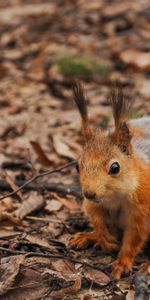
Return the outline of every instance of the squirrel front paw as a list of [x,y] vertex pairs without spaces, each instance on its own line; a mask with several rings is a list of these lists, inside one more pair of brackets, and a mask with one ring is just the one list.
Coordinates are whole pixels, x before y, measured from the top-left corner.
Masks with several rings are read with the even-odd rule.
[[131,273],[132,267],[132,259],[130,257],[126,256],[127,257],[121,257],[119,258],[114,262],[112,267],[113,269],[112,273],[114,278],[117,280],[118,280],[122,277],[121,276],[123,273],[128,274],[130,271]]
[[95,232],[86,232],[82,233],[78,233],[72,238],[71,239],[69,243],[72,248],[79,249],[84,249],[91,245],[95,244],[95,246],[101,247],[104,251],[108,253],[109,252],[116,250],[118,250],[118,244],[115,239],[114,237],[110,236],[109,237],[110,240],[106,239],[106,237],[100,238],[98,236]]
[[96,240],[95,239],[96,237],[94,232],[84,232],[82,233],[78,233],[72,238],[71,239],[69,243],[69,244],[72,248],[79,249],[84,249],[91,245],[95,243]]

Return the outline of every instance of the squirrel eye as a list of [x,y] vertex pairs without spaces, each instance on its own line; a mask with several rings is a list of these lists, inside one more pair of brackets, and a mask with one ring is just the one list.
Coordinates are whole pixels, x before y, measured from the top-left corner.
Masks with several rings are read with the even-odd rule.
[[78,173],[79,173],[80,169],[79,170],[79,165],[78,162],[75,166]]
[[118,162],[114,162],[111,166],[109,171],[109,175],[118,174],[120,170],[120,166]]

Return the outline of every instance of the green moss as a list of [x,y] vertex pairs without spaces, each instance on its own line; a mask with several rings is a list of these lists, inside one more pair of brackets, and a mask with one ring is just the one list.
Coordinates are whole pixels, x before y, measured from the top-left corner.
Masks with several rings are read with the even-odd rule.
[[130,113],[129,111],[129,119],[135,119],[143,117],[143,114],[135,111],[131,111]]
[[95,75],[103,76],[108,74],[110,70],[110,67],[107,62],[101,61],[95,58],[81,55],[62,55],[64,56],[59,56],[56,60],[56,62],[59,68],[59,71],[65,76],[70,77],[72,76],[86,78],[90,78],[94,76]]
[[110,117],[106,115],[107,116],[103,116],[103,117],[100,124],[102,127],[107,128],[110,120]]

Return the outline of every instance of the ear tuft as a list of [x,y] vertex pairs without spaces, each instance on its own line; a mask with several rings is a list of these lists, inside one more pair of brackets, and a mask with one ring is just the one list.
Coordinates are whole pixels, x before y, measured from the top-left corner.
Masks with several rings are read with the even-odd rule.
[[89,123],[87,107],[86,101],[83,89],[80,82],[74,79],[72,79],[71,82],[73,91],[74,99],[80,113],[82,121],[82,129],[84,136],[86,140],[90,139],[93,135],[93,133],[89,125]]
[[82,120],[86,121],[88,120],[88,116],[87,107],[85,96],[83,90],[83,89],[80,82],[74,79],[71,80],[71,81],[74,97],[75,102],[79,110]]
[[124,122],[120,124],[119,133],[119,138],[118,143],[119,141],[118,145],[121,151],[127,155],[130,155],[131,153],[131,142],[130,144],[132,137],[132,136],[128,127],[126,123],[127,122]]
[[113,90],[112,92],[111,103],[113,111],[114,120],[115,124],[115,130],[112,136],[113,141],[116,143],[123,153],[127,154],[128,156],[131,152],[131,140],[132,136],[130,132],[130,130],[127,124],[127,114],[129,113],[130,107],[130,103],[124,98],[123,93],[121,89],[120,88],[117,92],[117,93]]
[[127,116],[130,110],[130,102],[126,99],[125,99],[121,88],[120,88],[116,91],[113,89],[111,93],[111,97],[110,101],[112,106],[114,119],[115,123],[115,127],[116,129],[120,127],[120,123],[127,118]]

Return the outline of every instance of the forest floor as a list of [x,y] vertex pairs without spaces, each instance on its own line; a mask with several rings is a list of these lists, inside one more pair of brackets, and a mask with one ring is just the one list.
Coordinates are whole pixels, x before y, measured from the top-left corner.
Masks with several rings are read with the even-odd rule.
[[[112,118],[111,109],[108,101],[112,86],[118,83],[123,89],[126,96],[133,104],[133,117],[150,114],[150,84],[149,80],[150,68],[150,30],[149,1],[131,0],[122,1],[86,0],[52,0],[0,0],[0,154],[1,176],[0,184],[1,196],[15,190],[28,180],[42,172],[56,169],[78,158],[82,149],[82,136],[80,130],[80,117],[73,101],[70,80],[70,76],[79,77],[83,84],[85,91],[92,125],[106,128],[112,124]],[[136,259],[132,273],[123,277],[119,282],[114,282],[111,273],[111,266],[117,254],[105,254],[101,249],[91,248],[79,252],[69,248],[69,240],[76,232],[90,229],[90,225],[83,213],[81,207],[82,199],[79,183],[79,177],[74,166],[69,166],[61,171],[40,177],[14,195],[10,195],[0,201],[0,254],[1,258],[0,273],[0,299],[7,300],[70,299],[93,299],[132,300],[134,296],[134,274],[140,270],[143,263],[147,263],[150,258],[148,244]]]

